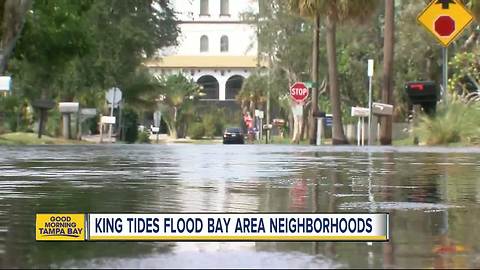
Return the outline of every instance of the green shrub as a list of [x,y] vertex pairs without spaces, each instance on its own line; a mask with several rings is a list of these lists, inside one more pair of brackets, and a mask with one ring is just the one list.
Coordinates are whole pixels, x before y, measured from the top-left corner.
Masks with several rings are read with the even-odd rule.
[[150,133],[145,131],[138,133],[138,137],[137,142],[140,143],[146,143],[146,144],[150,143]]
[[480,105],[476,104],[468,105],[458,102],[453,102],[446,107],[444,106],[439,108],[439,109],[434,117],[422,116],[420,118],[418,127],[414,131],[419,137],[420,141],[428,145],[442,145],[461,142],[467,144],[474,144],[478,142],[480,137]]
[[223,133],[225,126],[225,120],[223,115],[219,109],[218,111],[207,114],[204,115],[202,120],[204,129],[205,129],[205,136],[211,138],[215,136],[221,136]]
[[202,139],[205,134],[205,129],[202,123],[193,123],[189,128],[189,134],[191,139],[196,139],[194,140]]

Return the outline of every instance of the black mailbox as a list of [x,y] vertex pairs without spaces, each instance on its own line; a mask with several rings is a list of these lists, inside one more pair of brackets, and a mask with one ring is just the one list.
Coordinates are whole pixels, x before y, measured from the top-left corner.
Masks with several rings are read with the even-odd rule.
[[405,87],[406,88],[406,92],[412,104],[422,104],[428,102],[428,103],[433,102],[437,102],[440,96],[439,94],[439,90],[436,83],[432,81],[421,81],[417,82],[408,82]]
[[424,111],[429,115],[433,115],[436,110],[436,104],[440,97],[439,90],[437,84],[433,81],[420,81],[416,82],[409,82],[405,85],[405,89],[411,103],[417,105],[421,105]]
[[318,111],[313,113],[313,117],[320,118],[324,118],[326,117],[326,113],[322,111]]

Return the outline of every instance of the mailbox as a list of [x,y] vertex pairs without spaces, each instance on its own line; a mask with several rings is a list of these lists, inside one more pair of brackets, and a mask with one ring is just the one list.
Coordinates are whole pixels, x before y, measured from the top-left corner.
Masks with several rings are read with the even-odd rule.
[[62,113],[74,113],[78,112],[79,108],[79,103],[77,102],[60,102],[59,105],[59,111]]
[[314,113],[313,116],[313,117],[318,118],[325,118],[326,116],[326,112],[320,111],[318,111]]
[[408,82],[405,87],[408,96],[412,104],[420,104],[433,102],[437,102],[440,96],[439,94],[439,90],[436,83],[432,81],[420,81],[418,82]]
[[351,116],[354,117],[368,117],[369,115],[369,110],[368,108],[358,107],[352,107]]
[[389,116],[393,115],[393,105],[380,103],[372,103],[372,113],[376,115],[385,116]]
[[32,102],[32,106],[35,108],[48,110],[54,108],[55,106],[55,102],[52,100],[40,99],[38,100],[34,100],[36,101]]
[[83,116],[88,116],[93,117],[97,115],[97,109],[95,108],[84,108],[80,110],[80,114]]
[[405,86],[406,92],[410,100],[411,104],[417,105],[421,105],[424,111],[429,115],[435,114],[436,108],[436,104],[440,97],[439,90],[436,83],[432,81],[420,81],[418,82],[408,82]]
[[331,114],[326,114],[325,121],[325,126],[328,127],[332,127],[333,125],[333,115]]
[[263,124],[263,129],[266,130],[270,130],[274,127],[273,126],[272,124],[265,124],[264,126]]
[[285,124],[285,120],[283,119],[273,119],[273,125],[278,126],[284,126]]
[[104,124],[115,124],[116,122],[116,117],[112,116],[102,116],[101,119],[101,123]]

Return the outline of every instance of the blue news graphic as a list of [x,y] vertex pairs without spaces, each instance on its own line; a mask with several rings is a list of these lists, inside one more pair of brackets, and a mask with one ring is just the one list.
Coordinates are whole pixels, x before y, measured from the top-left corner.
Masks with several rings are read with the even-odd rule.
[[351,234],[360,233],[371,233],[373,228],[372,217],[344,217],[340,215],[336,217],[295,217],[294,215],[284,216],[266,217],[257,215],[237,217],[170,217],[166,214],[161,217],[129,217],[125,218],[119,217],[101,217],[95,218],[95,233],[145,233],[179,234],[190,233],[224,234],[233,233],[252,233],[297,234],[314,233],[318,234],[333,233],[347,233]]

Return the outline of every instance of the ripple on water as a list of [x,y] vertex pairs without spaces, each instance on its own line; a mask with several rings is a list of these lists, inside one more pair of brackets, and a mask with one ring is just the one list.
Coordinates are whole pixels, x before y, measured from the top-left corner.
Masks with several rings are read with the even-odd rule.
[[182,252],[170,254],[162,254],[155,256],[150,256],[141,258],[111,259],[98,259],[90,261],[73,262],[69,262],[63,265],[52,265],[52,268],[82,268],[86,269],[107,268],[173,268],[190,268],[193,266],[196,268],[235,268],[242,264],[242,268],[297,268],[306,269],[329,268],[339,268],[343,266],[323,256],[315,256],[292,252],[288,253],[276,252],[235,251],[202,252],[192,251],[190,252]]
[[409,202],[349,202],[340,204],[339,208],[343,210],[364,209],[371,209],[394,210],[406,210],[404,211],[413,210],[443,210],[453,208],[461,208],[463,207],[453,205],[436,203]]

